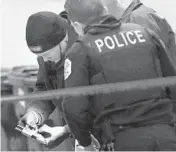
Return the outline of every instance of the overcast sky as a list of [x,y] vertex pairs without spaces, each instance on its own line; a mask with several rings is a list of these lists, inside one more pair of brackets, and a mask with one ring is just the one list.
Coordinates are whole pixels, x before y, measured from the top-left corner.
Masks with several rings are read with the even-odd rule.
[[[59,13],[63,10],[64,0],[2,0],[2,25],[1,23],[2,29],[2,35],[1,33],[2,39],[2,45],[1,56],[2,58],[1,63],[1,67],[9,67],[21,65],[26,65],[37,64],[36,60],[36,56],[30,52],[26,45],[25,38],[25,30],[26,22],[29,16],[33,13],[39,11],[46,11],[44,10],[52,11],[58,13]],[[169,22],[172,26],[175,31],[176,29],[176,10],[175,8],[176,4],[176,0],[142,0],[146,5],[150,6],[156,10],[159,14],[160,15],[165,17]],[[128,4],[130,0],[119,0],[123,2],[125,6],[128,5]]]

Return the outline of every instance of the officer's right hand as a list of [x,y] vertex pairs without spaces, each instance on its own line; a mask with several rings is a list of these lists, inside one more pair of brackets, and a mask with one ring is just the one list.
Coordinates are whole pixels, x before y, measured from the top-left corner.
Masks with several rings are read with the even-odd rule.
[[48,134],[49,136],[45,138],[45,140],[47,147],[51,149],[61,144],[64,140],[68,138],[70,133],[68,132],[66,124],[65,126],[63,126],[49,127],[49,126],[45,124],[39,128],[38,132],[43,135],[44,134]]
[[28,125],[32,127],[37,127],[38,120],[35,113],[33,112],[28,112],[19,120],[18,125],[25,127],[27,125]]

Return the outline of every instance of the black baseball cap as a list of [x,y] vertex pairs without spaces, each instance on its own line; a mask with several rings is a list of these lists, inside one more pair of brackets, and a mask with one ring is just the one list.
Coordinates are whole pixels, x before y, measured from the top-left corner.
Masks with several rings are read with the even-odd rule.
[[30,50],[34,53],[41,53],[46,51],[54,47],[58,44],[65,38],[67,29],[66,30],[67,24],[67,23],[65,19],[58,15],[52,12],[44,11],[46,12],[38,12],[32,15],[28,18],[26,29],[26,38],[27,44]]

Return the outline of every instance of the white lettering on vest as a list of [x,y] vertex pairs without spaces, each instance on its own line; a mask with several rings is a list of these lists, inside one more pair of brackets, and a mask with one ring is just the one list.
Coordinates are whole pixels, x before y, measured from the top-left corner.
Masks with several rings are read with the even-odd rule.
[[120,33],[126,45],[128,45],[128,43],[124,35],[124,33]]
[[118,47],[123,47],[124,45],[125,44],[120,44],[116,36],[117,35],[113,35],[113,36]]
[[139,30],[135,30],[133,31],[129,31],[122,33],[122,32],[116,35],[114,34],[111,36],[105,36],[104,38],[95,40],[95,43],[97,47],[99,52],[101,53],[102,51],[102,47],[107,47],[106,51],[115,49],[116,47],[121,48],[132,44],[133,45],[137,44],[138,43],[142,43],[146,42],[146,38],[145,40],[143,33]]
[[144,39],[142,39],[143,35],[140,30],[137,30],[133,32],[136,34],[137,38],[138,39],[140,43],[145,42],[147,41]]
[[98,48],[99,52],[102,52],[101,47],[105,46],[104,45],[103,40],[99,39],[98,38],[95,42]]
[[[114,49],[115,48],[115,44],[113,39],[109,36],[105,37],[104,41],[106,45],[109,49]],[[108,41],[111,43],[110,45],[108,42]]]
[[129,35],[134,36],[134,33],[132,32],[127,32],[126,34],[128,41],[132,44],[136,44],[137,42],[137,41],[134,37],[133,40],[131,40],[133,39],[129,37],[131,36]]

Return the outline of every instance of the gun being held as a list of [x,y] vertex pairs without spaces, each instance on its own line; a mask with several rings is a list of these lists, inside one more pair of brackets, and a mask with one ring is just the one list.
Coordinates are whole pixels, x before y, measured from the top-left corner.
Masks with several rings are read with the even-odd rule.
[[15,130],[19,131],[19,132],[29,138],[34,139],[36,140],[42,144],[44,144],[46,147],[48,144],[44,137],[39,133],[38,132],[38,128],[33,128],[27,125],[25,126],[27,127],[24,127],[19,125],[18,124],[16,128],[15,126]]

